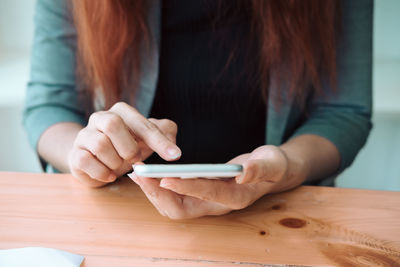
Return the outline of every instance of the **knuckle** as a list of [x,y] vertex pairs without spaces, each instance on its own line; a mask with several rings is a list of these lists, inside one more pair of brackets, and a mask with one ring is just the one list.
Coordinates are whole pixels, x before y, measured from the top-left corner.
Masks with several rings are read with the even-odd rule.
[[147,132],[156,133],[160,132],[159,131],[159,129],[156,124],[148,120],[147,119],[144,123],[144,126]]
[[94,140],[92,145],[91,152],[95,155],[97,155],[102,154],[107,152],[107,148],[109,143],[108,139],[105,135],[101,134],[102,135],[98,135]]
[[119,172],[122,167],[123,169],[124,161],[124,160],[119,157],[114,159],[113,160],[110,164],[110,169],[118,173]]
[[111,109],[113,110],[114,109],[118,109],[122,108],[127,104],[123,102],[118,102],[114,104]]
[[158,121],[158,123],[162,129],[163,129],[169,132],[176,132],[178,127],[177,128],[177,124],[173,121],[168,119],[162,119]]
[[177,132],[178,127],[177,125],[174,121],[166,119],[167,128],[172,132]]
[[92,158],[91,154],[88,152],[83,150],[79,150],[78,154],[77,152],[73,160],[74,164],[77,169],[83,169],[91,162]]
[[156,145],[160,145],[165,142],[164,138],[161,137],[164,136],[159,128],[154,124],[150,122],[151,123],[146,123],[145,128],[146,126],[146,134],[149,140],[150,140]]
[[115,114],[110,114],[105,118],[103,119],[102,124],[102,128],[101,130],[106,133],[113,133],[119,131],[120,128],[123,124],[122,118]]
[[276,148],[272,149],[271,148],[271,153],[270,157],[273,159],[277,160],[281,160],[284,156],[284,155],[280,149]]
[[120,158],[126,161],[129,161],[136,158],[141,155],[141,152],[139,147],[135,140],[134,142],[127,143],[123,148],[118,151],[117,152]]
[[121,112],[119,111],[126,110],[128,108],[133,111],[137,112],[137,110],[135,108],[124,102],[121,101],[116,103],[108,110],[112,111]]
[[133,146],[127,150],[124,154],[125,155],[121,155],[121,156],[123,159],[128,161],[134,159],[140,155],[140,150],[136,147],[138,146]]
[[144,129],[144,131],[146,136],[147,142],[151,143],[154,147],[163,148],[169,145],[170,140],[167,138],[156,124],[151,122],[147,120],[144,124],[145,131]]
[[159,138],[159,136],[155,134],[150,136],[152,137],[151,138],[155,147],[161,150],[165,149],[166,147],[167,149],[168,144],[167,139],[161,138]]
[[100,116],[100,112],[96,112],[92,113],[89,117],[89,123],[92,123],[98,120],[101,115]]

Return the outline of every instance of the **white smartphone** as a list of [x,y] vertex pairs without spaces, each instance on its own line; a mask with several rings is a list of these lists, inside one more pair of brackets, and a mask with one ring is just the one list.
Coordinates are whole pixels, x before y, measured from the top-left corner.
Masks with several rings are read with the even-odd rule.
[[148,164],[146,165],[136,165],[133,169],[135,174],[139,176],[155,178],[168,177],[191,178],[203,178],[214,179],[223,178],[234,177],[242,173],[242,165],[234,164]]

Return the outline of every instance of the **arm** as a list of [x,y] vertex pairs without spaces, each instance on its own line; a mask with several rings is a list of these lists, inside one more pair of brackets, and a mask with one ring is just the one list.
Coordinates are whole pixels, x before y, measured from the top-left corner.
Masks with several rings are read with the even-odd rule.
[[[314,181],[338,174],[351,164],[358,152],[365,143],[371,128],[371,117],[372,60],[372,20],[373,2],[368,0],[356,0],[352,1],[342,1],[342,30],[338,42],[337,65],[337,88],[333,91],[328,82],[324,83],[324,94],[313,98],[308,107],[308,117],[285,143],[280,146],[280,152],[284,153],[287,161],[287,174],[283,180],[288,183],[284,186],[278,186],[275,191],[280,188],[287,189],[295,187],[305,181]],[[286,168],[283,163],[280,168]]]
[[287,158],[287,169],[283,184],[277,183],[276,188],[272,191],[281,192],[296,187],[307,181],[312,181],[331,176],[336,173],[340,165],[340,153],[334,144],[325,138],[316,135],[307,134],[298,136],[281,145],[280,148],[283,151]]
[[71,16],[68,11],[68,1],[60,0],[38,0],[36,4],[34,22],[35,20],[35,31],[31,59],[31,72],[27,90],[23,122],[28,134],[29,140],[32,146],[44,160],[54,166],[61,171],[68,171],[67,163],[64,159],[72,145],[72,141],[78,129],[87,123],[84,110],[79,102],[75,79],[75,65],[76,35]]
[[337,64],[337,88],[333,91],[326,82],[324,88],[325,94],[314,97],[308,108],[309,117],[294,133],[292,138],[307,134],[317,135],[325,138],[335,145],[340,155],[340,166],[335,174],[339,173],[351,164],[359,151],[365,143],[371,128],[372,100],[372,43],[373,1],[369,0],[356,0],[352,1],[341,1],[342,7],[342,30],[338,41]]
[[155,151],[166,160],[173,160],[179,157],[181,152],[175,143],[176,125],[168,120],[145,119],[135,108],[123,103],[117,103],[110,110],[95,112],[87,119],[85,107],[80,101],[75,74],[76,70],[76,33],[69,8],[72,1],[62,0],[38,0],[36,5],[35,24],[35,35],[32,56],[31,76],[28,86],[24,116],[24,125],[27,130],[31,145],[36,149],[41,158],[63,172],[70,172],[81,181],[90,186],[97,187],[113,181],[119,176],[130,170],[133,162],[143,160]]

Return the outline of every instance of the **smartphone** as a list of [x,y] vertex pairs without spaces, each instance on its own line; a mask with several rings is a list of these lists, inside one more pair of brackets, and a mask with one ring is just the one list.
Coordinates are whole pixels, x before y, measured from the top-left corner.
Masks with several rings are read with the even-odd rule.
[[243,168],[242,165],[234,164],[149,164],[145,165],[136,165],[133,169],[135,174],[139,176],[155,178],[168,177],[191,178],[203,178],[214,179],[223,178],[234,177],[242,173]]

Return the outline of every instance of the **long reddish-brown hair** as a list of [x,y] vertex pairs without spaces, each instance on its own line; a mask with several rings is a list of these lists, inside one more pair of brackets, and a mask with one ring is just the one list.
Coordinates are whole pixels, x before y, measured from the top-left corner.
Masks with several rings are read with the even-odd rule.
[[[319,94],[321,90],[321,77],[326,77],[334,89],[336,77],[336,43],[340,12],[339,0],[251,0],[252,18],[251,32],[259,47],[258,75],[263,94],[266,98],[272,74],[278,83],[286,84],[281,88],[287,88],[287,93],[302,102],[308,93],[310,88]],[[151,46],[148,29],[147,20],[148,5],[153,1],[143,0],[74,0],[73,5],[73,13],[78,36],[78,74],[93,97],[98,89],[104,95],[105,109],[120,100],[122,88],[129,83],[137,86],[140,68],[140,48]]]

